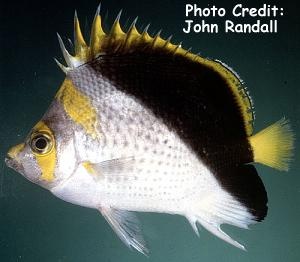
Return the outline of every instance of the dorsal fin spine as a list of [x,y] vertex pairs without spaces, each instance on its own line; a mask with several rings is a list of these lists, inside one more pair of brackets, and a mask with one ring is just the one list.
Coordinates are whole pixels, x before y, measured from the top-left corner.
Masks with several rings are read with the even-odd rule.
[[152,41],[151,48],[155,48],[156,43],[158,46],[159,44],[159,42],[161,38],[160,39],[160,35],[162,31],[163,30],[159,30],[157,34],[155,36]]
[[79,21],[77,16],[77,12],[75,10],[74,19],[74,36],[75,50],[76,56],[80,56],[78,57],[83,58],[87,57],[86,50],[88,48],[86,43],[83,37],[81,30]]
[[182,42],[181,42],[176,46],[175,47],[173,51],[173,55],[175,55],[177,52],[182,46]]
[[102,28],[100,15],[97,15],[94,20],[92,27],[90,40],[91,56],[94,57],[99,53],[99,50],[101,50],[101,45],[102,41],[106,36]]
[[71,69],[72,68],[66,67],[59,62],[55,57],[54,59],[56,63],[66,75]]
[[136,28],[136,24],[138,17],[136,17],[132,23],[126,35],[126,37],[124,43],[124,48],[130,47],[131,43],[137,39],[140,35],[140,34]]
[[152,40],[152,39],[148,33],[149,28],[150,26],[150,22],[144,29],[142,34],[141,35],[141,40],[145,42],[148,42]]
[[173,36],[171,36],[173,35],[169,36],[167,40],[165,42],[163,46],[164,48],[168,48],[168,46],[170,43],[173,47],[173,49],[177,47],[176,46],[171,44],[171,40]]
[[70,55],[66,48],[65,47],[64,43],[62,39],[58,33],[57,34],[57,35],[60,47],[65,60],[68,66],[69,67],[73,68],[75,67],[74,64],[74,57]]
[[95,14],[94,18],[91,31],[90,42],[90,49],[91,53],[90,56],[92,57],[96,57],[98,54],[99,50],[101,50],[101,44],[106,35],[102,28],[101,22],[101,18],[100,13],[101,5],[100,3]]
[[114,22],[112,28],[111,26],[111,30],[109,34],[109,39],[110,37],[112,41],[115,40],[115,41],[123,38],[125,34],[122,29],[120,25],[120,19],[122,12],[122,10],[121,9],[117,16]]

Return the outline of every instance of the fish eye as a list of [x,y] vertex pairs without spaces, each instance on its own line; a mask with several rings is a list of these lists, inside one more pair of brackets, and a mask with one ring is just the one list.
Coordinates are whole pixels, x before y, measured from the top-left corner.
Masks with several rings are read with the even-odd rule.
[[30,146],[33,152],[39,154],[46,154],[50,152],[53,146],[51,136],[45,133],[33,133],[31,137]]

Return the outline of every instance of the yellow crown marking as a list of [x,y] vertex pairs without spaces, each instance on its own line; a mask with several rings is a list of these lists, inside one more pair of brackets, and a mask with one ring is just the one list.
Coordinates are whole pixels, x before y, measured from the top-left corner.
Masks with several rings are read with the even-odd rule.
[[95,139],[99,136],[99,132],[97,128],[98,124],[98,120],[97,113],[95,109],[92,105],[90,100],[87,96],[83,94],[75,87],[70,79],[66,78],[58,92],[56,97],[62,104],[67,115],[76,123],[83,127],[86,133]]

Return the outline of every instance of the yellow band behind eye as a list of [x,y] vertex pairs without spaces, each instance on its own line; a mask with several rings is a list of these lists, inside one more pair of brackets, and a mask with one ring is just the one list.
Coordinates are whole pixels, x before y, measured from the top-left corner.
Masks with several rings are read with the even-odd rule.
[[41,121],[37,123],[33,129],[33,134],[39,133],[43,133],[48,135],[52,142],[52,147],[50,151],[44,154],[39,153],[32,151],[35,156],[38,165],[39,165],[41,172],[41,179],[46,181],[48,182],[52,182],[55,178],[54,174],[56,163],[56,145],[54,136],[52,130],[42,121]]

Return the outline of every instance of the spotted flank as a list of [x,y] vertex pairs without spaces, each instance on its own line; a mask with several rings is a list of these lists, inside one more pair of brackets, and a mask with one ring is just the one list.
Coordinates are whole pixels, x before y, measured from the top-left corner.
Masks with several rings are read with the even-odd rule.
[[[149,251],[136,212],[150,212],[174,214],[186,217],[196,234],[200,235],[198,228],[202,227],[229,244],[244,250],[245,246],[236,241],[221,228],[224,223],[245,229],[265,219],[268,209],[268,196],[254,163],[259,163],[280,170],[287,171],[291,162],[294,144],[294,136],[289,121],[284,118],[254,134],[254,110],[252,100],[243,82],[234,70],[219,60],[208,59],[183,48],[181,44],[172,44],[171,38],[163,39],[159,33],[152,36],[148,34],[149,25],[143,30],[137,30],[137,19],[134,19],[128,30],[124,31],[121,25],[121,11],[108,32],[103,31],[99,5],[93,22],[89,41],[84,39],[76,12],[74,20],[74,53],[67,51],[60,35],[58,39],[66,65],[55,60],[66,76],[53,101],[41,120],[35,125],[23,143],[13,147],[8,151],[6,163],[29,180],[47,189],[60,199],[78,205],[98,210],[121,240],[129,247],[147,255]],[[258,234],[256,242],[260,241]]]

